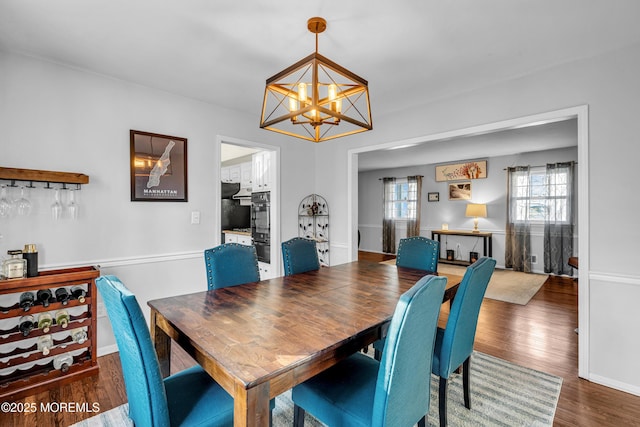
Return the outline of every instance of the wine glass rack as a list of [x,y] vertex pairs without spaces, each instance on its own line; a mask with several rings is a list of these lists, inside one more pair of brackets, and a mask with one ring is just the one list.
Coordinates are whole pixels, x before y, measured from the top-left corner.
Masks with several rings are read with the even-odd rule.
[[[39,272],[38,276],[29,278],[0,280],[0,401],[14,400],[46,390],[53,384],[59,385],[68,383],[90,375],[98,375],[97,350],[97,293],[95,280],[100,274],[96,268],[90,266]],[[26,312],[19,304],[22,293],[31,292],[35,296],[39,290],[50,289],[53,296],[58,288],[69,288],[78,286],[85,290],[84,298],[68,299],[65,304],[52,296],[47,307],[36,301]],[[31,315],[36,319],[40,313],[54,313],[60,310],[67,310],[70,315],[67,325],[54,322],[46,333],[36,325],[26,336],[20,331],[19,325],[21,316]],[[37,346],[38,337],[51,334],[53,344],[46,355]],[[56,358],[67,357],[71,355],[73,359],[71,365],[62,370],[54,368]],[[74,340],[72,333],[81,329],[86,331],[86,340]]]
[[328,204],[322,196],[315,194],[308,195],[300,202],[298,212],[298,231],[299,237],[303,237],[315,240],[317,248],[319,260],[321,265],[330,266],[329,247],[329,209]]
[[43,182],[45,188],[51,188],[51,184],[60,184],[64,189],[68,185],[75,185],[76,189],[80,189],[82,184],[89,184],[89,176],[80,173],[47,171],[42,170],[24,169],[0,167],[0,180],[10,182],[9,187],[15,187],[17,182],[24,182],[29,184],[25,187],[34,188],[34,182]]

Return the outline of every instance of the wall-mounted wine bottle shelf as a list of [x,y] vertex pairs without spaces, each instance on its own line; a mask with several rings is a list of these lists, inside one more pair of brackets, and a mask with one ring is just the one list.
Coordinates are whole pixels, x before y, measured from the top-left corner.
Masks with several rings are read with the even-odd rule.
[[33,182],[43,182],[47,188],[53,183],[65,185],[68,184],[75,184],[78,190],[82,184],[89,184],[89,176],[81,173],[61,172],[26,169],[0,167],[0,180],[11,181],[11,186],[15,186],[17,181],[29,183],[28,187],[33,187]]
[[329,211],[328,204],[322,196],[315,194],[311,194],[303,199],[299,204],[298,217],[298,231],[299,237],[302,237],[315,240],[318,254],[319,261],[321,265],[330,266],[329,255]]
[[[97,294],[95,280],[101,273],[94,267],[74,268],[39,272],[38,276],[29,278],[0,280],[0,293],[5,301],[9,298],[17,304],[5,304],[0,307],[0,321],[3,325],[0,329],[0,401],[16,399],[45,390],[53,384],[65,384],[98,373],[97,354],[96,314]],[[79,299],[68,300],[66,304],[52,297],[47,307],[37,302],[26,311],[17,302],[23,293],[32,292],[35,296],[39,290],[48,289],[53,291],[58,288],[71,288],[71,286],[80,286],[87,290],[82,303]],[[35,326],[25,335],[19,330],[20,317],[30,315],[37,319],[39,314],[48,313],[55,314],[61,310],[67,310],[69,315],[68,324],[57,324],[55,319],[47,332]],[[49,339],[51,344],[46,353],[40,349],[38,343],[43,337]],[[64,357],[69,358],[69,364],[65,364],[62,369],[53,366]],[[83,330],[81,340],[73,334]]]

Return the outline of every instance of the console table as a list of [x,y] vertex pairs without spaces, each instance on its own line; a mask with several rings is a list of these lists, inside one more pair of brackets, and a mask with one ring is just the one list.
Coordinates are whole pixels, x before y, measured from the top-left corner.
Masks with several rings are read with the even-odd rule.
[[[492,257],[492,232],[478,232],[454,230],[434,230],[431,232],[432,240],[436,240],[441,244],[441,235],[449,235],[473,237],[479,237],[483,239],[483,255],[485,256]],[[438,262],[449,264],[463,265],[467,266],[471,264],[470,262],[462,260],[449,260],[441,257]]]

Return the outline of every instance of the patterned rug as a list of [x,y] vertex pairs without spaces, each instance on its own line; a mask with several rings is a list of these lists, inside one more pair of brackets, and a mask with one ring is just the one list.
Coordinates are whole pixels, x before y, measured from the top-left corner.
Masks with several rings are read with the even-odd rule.
[[[496,300],[522,305],[526,305],[530,300],[539,290],[547,279],[549,275],[541,274],[517,272],[510,270],[500,269],[496,269],[493,274],[486,292],[485,297]],[[467,267],[438,263],[438,272],[459,275],[464,275]],[[395,259],[381,262],[383,263],[395,266]]]
[[[473,353],[471,365],[471,396],[472,410],[464,408],[461,375],[454,375],[450,381],[448,391],[448,421],[450,426],[552,426],[563,378],[510,363],[501,359],[478,352]],[[134,426],[128,416],[128,408],[126,404],[73,425],[72,427],[117,427]],[[274,427],[288,427],[292,425],[293,407],[290,397],[290,391],[277,397],[273,417]],[[430,410],[428,417],[428,426],[439,426],[438,405],[438,379],[432,375]],[[325,426],[307,413],[304,426],[313,427]]]

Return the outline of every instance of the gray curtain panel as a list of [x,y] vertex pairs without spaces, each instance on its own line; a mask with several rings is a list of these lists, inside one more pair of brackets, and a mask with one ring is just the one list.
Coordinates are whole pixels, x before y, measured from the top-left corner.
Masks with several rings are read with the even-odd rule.
[[395,235],[395,221],[393,218],[393,205],[390,205],[391,197],[392,192],[393,192],[396,179],[392,177],[390,178],[383,178],[383,212],[382,245],[382,251],[385,253],[390,253],[392,254],[396,252]]
[[[421,207],[422,181],[422,176],[408,176],[407,180],[409,184],[410,194],[410,212],[412,212],[411,216],[407,221],[407,237],[420,236]],[[415,195],[412,190],[412,189],[415,189]]]
[[573,270],[568,264],[569,257],[573,256],[573,241],[574,219],[573,199],[574,189],[574,162],[547,164],[545,182],[548,207],[545,214],[544,237],[544,269],[545,273],[572,275]]
[[531,227],[528,214],[530,205],[531,190],[530,181],[530,166],[508,167],[507,198],[507,218],[505,242],[505,267],[511,268],[515,271],[531,272],[531,262],[530,258],[531,248]]

